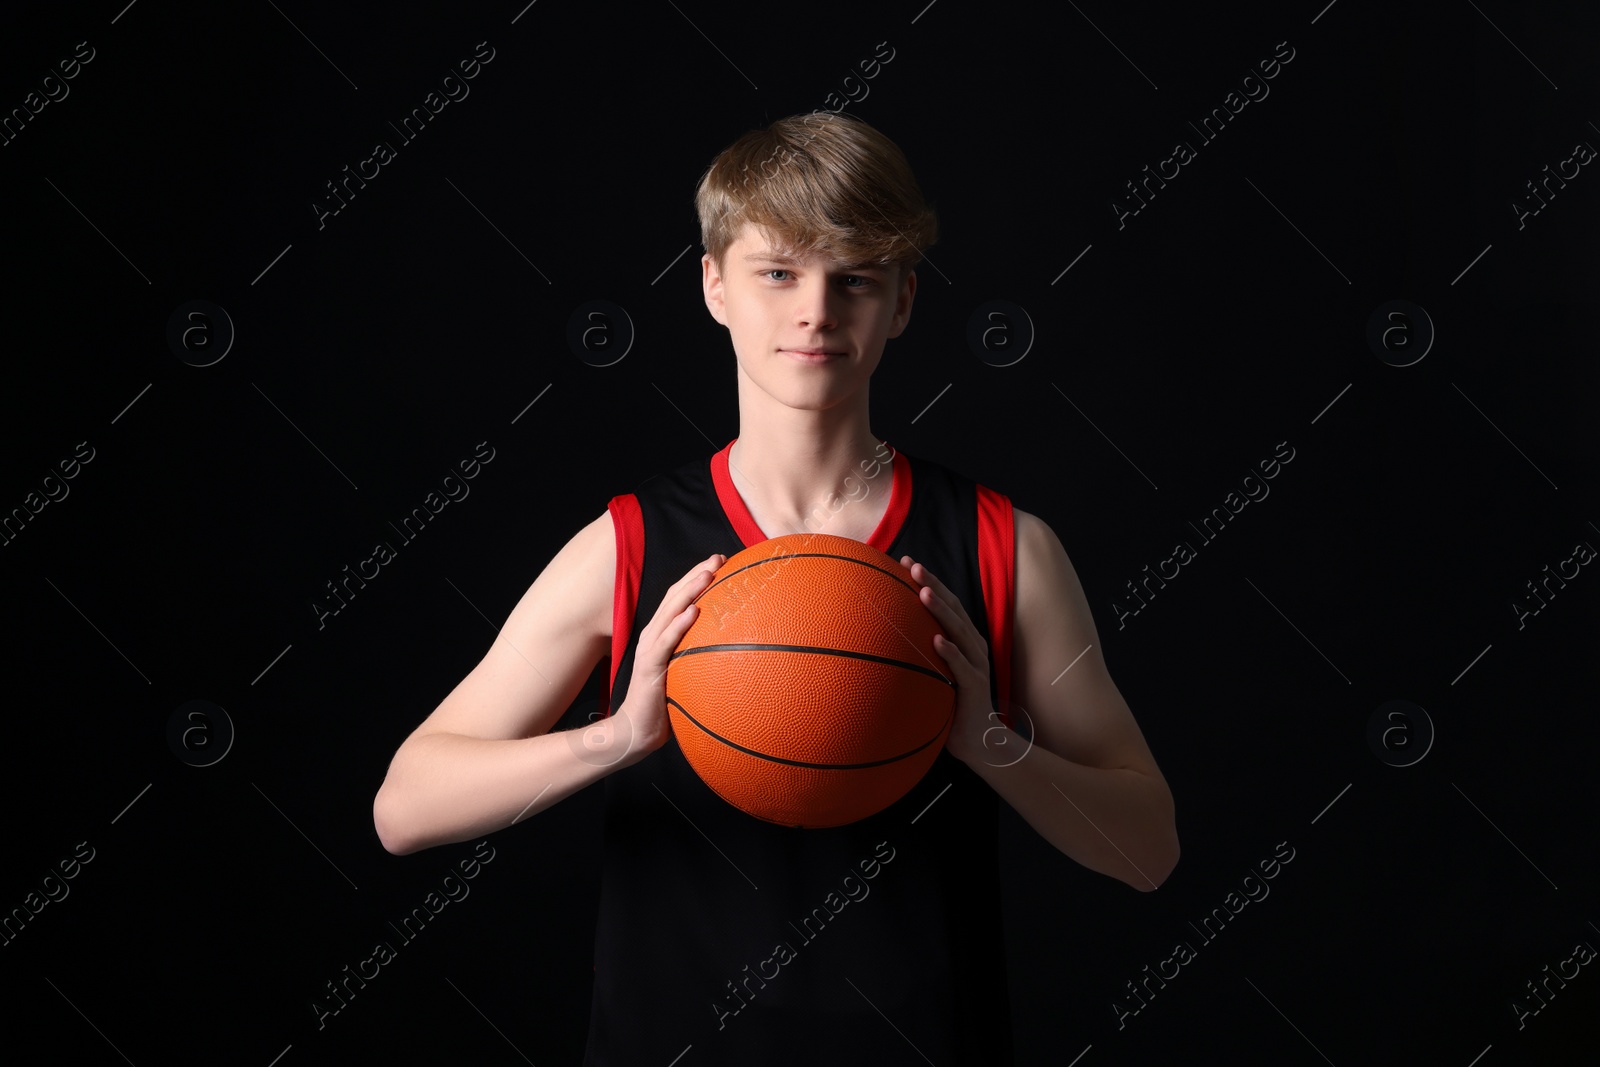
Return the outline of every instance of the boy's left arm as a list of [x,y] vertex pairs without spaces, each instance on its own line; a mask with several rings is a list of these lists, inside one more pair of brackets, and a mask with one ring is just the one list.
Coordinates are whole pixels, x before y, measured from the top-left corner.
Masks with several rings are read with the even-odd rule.
[[1126,703],[1111,678],[1098,646],[1097,632],[1079,580],[1056,534],[1038,517],[1013,508],[1016,545],[1016,592],[1011,703],[1022,707],[1033,725],[1032,742],[1001,724],[991,701],[987,646],[962,605],[936,576],[907,556],[901,559],[922,586],[920,596],[950,640],[935,640],[958,684],[955,717],[947,747],[984,779],[1046,840],[1079,863],[1144,891],[1157,889],[1177,863],[1179,852],[1172,795]]

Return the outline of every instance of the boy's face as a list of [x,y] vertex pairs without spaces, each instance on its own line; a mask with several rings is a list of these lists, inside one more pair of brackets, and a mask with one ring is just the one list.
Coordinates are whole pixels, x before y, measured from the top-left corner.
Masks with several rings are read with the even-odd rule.
[[[708,253],[702,257],[704,295],[710,314],[729,329],[739,367],[749,379],[780,403],[803,408],[828,407],[864,386],[880,360],[887,339],[899,336],[908,322],[917,281],[913,271],[901,280],[898,266],[851,266],[815,258],[796,260],[779,255],[757,228],[747,225],[725,254],[722,270]],[[818,351],[837,353],[825,361],[805,361],[795,354]]]

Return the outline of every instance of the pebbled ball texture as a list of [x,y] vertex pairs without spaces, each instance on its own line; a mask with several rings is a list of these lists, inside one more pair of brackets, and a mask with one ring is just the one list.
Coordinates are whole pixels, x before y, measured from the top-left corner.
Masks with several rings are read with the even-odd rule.
[[665,686],[673,733],[691,768],[724,800],[754,817],[793,828],[821,828],[847,824],[881,811],[905,795],[927,771],[945,742],[954,717],[955,679],[932,643],[941,628],[917,596],[918,586],[903,565],[861,541],[824,534],[792,534],[767,540],[728,558],[696,601],[700,610],[669,663]]

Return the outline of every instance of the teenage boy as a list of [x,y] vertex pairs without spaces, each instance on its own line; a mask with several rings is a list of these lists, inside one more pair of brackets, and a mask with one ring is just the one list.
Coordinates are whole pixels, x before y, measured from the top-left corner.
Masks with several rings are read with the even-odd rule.
[[[905,331],[917,287],[915,269],[937,226],[899,147],[860,119],[819,111],[744,134],[714,160],[698,187],[704,302],[731,338],[738,373],[739,436],[713,455],[678,467],[618,497],[558,553],[524,595],[482,661],[398,749],[373,808],[382,844],[396,855],[474,838],[517,822],[602,779],[605,793],[604,864],[586,1064],[1010,1063],[1011,1045],[997,860],[997,807],[1002,799],[1067,857],[1143,891],[1156,889],[1179,859],[1172,797],[1129,709],[1109,676],[1081,585],[1054,531],[995,491],[939,464],[896,451],[869,429],[869,383],[888,341]],[[906,565],[946,638],[936,645],[956,681],[956,709],[948,742],[921,783],[883,812],[847,826],[803,831],[758,821],[722,801],[694,774],[672,735],[665,709],[665,669],[713,573],[731,554],[791,532],[833,534],[872,544]],[[549,733],[603,657],[611,657],[600,718],[579,730]]]

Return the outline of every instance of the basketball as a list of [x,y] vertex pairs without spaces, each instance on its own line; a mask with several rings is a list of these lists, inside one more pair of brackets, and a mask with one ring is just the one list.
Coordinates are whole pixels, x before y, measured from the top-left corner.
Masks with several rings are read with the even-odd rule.
[[696,600],[699,612],[669,662],[664,688],[673,733],[687,761],[709,788],[733,806],[761,820],[795,828],[826,828],[855,822],[888,807],[907,793],[930,768],[951,729],[955,703],[955,680],[932,641],[942,630],[917,595],[919,587],[906,568],[875,548],[850,538],[819,534],[791,534],[767,540],[728,558]]

